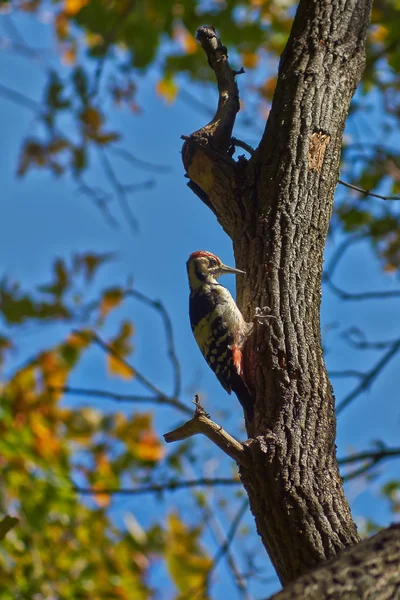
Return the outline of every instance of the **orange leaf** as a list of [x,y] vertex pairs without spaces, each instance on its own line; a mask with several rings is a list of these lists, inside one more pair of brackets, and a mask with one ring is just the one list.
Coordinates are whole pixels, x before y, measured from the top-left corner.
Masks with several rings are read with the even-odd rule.
[[134,378],[134,371],[125,364],[120,360],[112,355],[108,355],[107,360],[107,367],[109,375],[115,375],[120,377],[123,379],[129,380]]
[[121,304],[123,297],[123,291],[119,288],[113,288],[105,291],[102,300],[100,304],[100,314],[103,319],[113,308],[114,308]]
[[254,68],[257,66],[258,62],[258,57],[256,53],[248,51],[246,51],[242,53],[242,59],[244,67],[249,68]]
[[[110,343],[110,345],[117,354],[123,359],[130,354],[132,347],[129,340],[133,333],[133,325],[128,321],[124,321],[117,336]],[[134,376],[134,370],[117,357],[111,354],[107,354],[107,365],[109,374],[119,376],[124,379],[132,379]]]
[[45,457],[54,457],[55,454],[58,454],[61,448],[61,443],[55,435],[53,430],[52,430],[38,413],[32,413],[30,421],[30,426],[31,430],[35,436],[35,443],[38,454]]
[[178,88],[176,84],[172,78],[167,76],[159,81],[156,86],[156,90],[157,94],[161,96],[167,103],[172,103],[175,99],[177,94]]
[[76,47],[74,44],[70,46],[66,48],[66,49],[62,54],[62,63],[67,66],[74,65],[76,61],[76,56],[77,52]]
[[194,37],[185,27],[179,25],[174,28],[174,38],[177,39],[187,54],[193,54],[198,51],[198,45]]
[[138,458],[144,461],[149,461],[156,462],[162,459],[164,455],[164,449],[159,440],[157,436],[153,430],[148,430],[142,435],[141,439],[138,444],[136,449]]
[[81,8],[87,4],[88,0],[64,0],[64,8],[65,12],[68,16],[72,16],[76,14]]
[[[102,508],[105,508],[109,506],[111,501],[111,497],[110,494],[104,493],[93,494],[92,498],[97,505]],[[100,489],[102,489],[102,486],[98,485],[94,485],[92,486],[93,490]]]

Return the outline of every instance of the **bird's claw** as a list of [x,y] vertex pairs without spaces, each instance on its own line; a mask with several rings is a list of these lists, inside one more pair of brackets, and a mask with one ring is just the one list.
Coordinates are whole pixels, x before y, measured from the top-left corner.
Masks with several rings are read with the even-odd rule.
[[277,317],[273,315],[269,314],[271,313],[271,309],[268,305],[263,307],[256,307],[255,309],[255,313],[253,318],[253,322],[256,322],[260,324],[264,324],[268,319],[276,319]]

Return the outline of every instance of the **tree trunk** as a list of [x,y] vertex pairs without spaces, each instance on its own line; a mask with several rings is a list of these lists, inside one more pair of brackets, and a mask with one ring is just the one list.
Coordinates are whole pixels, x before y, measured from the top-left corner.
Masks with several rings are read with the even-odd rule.
[[320,331],[321,278],[324,249],[338,176],[343,129],[351,100],[364,69],[365,41],[371,6],[371,0],[301,0],[289,40],[280,61],[279,76],[271,110],[261,142],[251,159],[234,161],[229,154],[232,130],[238,106],[237,86],[227,60],[227,51],[211,28],[200,28],[198,37],[216,74],[220,95],[217,113],[212,122],[185,139],[183,159],[192,190],[208,205],[232,240],[237,266],[247,271],[247,278],[238,279],[237,302],[250,322],[257,307],[270,306],[271,316],[267,323],[257,325],[245,349],[245,376],[255,400],[255,421],[247,424],[248,440],[245,444],[248,459],[240,465],[241,479],[247,491],[259,534],[283,584],[290,582],[360,541],[344,493],[336,459],[334,397],[324,363]]

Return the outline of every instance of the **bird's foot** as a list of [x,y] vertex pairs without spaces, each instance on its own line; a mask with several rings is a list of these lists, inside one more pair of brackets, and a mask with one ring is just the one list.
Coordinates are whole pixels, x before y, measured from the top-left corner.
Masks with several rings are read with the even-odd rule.
[[253,322],[256,322],[260,324],[264,324],[266,323],[268,319],[274,319],[278,318],[274,315],[271,315],[271,309],[268,305],[263,307],[256,307],[255,312],[253,319]]

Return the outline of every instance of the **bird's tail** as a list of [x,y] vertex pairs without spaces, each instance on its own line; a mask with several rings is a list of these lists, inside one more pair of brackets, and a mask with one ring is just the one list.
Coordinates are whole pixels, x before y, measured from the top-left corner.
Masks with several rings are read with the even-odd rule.
[[236,395],[249,421],[252,421],[254,416],[254,401],[248,388],[242,376],[236,373],[232,379],[232,389]]

